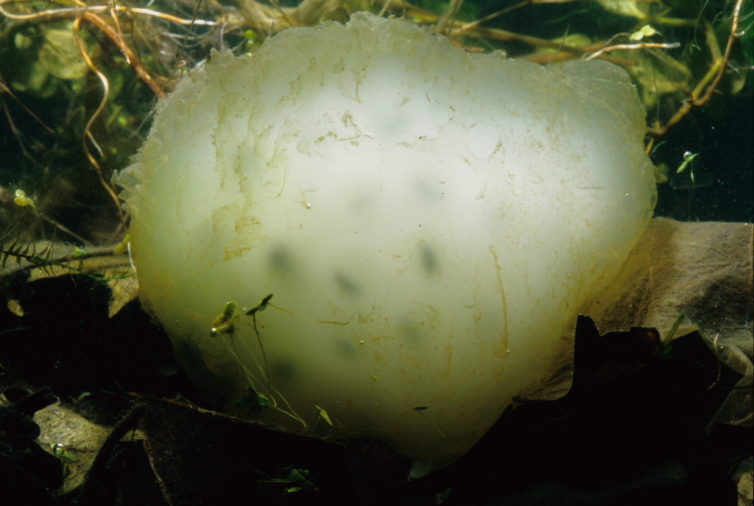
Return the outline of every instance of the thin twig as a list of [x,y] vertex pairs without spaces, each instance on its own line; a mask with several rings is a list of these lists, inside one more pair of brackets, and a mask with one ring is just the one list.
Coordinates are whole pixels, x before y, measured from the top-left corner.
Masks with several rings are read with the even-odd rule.
[[187,19],[178,17],[151,9],[118,5],[83,5],[76,7],[71,7],[55,9],[50,9],[29,14],[14,13],[6,10],[2,5],[13,3],[9,1],[0,1],[0,14],[10,19],[22,21],[47,21],[62,18],[72,18],[88,12],[95,13],[110,12],[114,11],[160,18],[179,24],[185,25],[208,26],[218,26],[220,23],[211,20],[193,19]]
[[738,32],[741,10],[744,0],[736,0],[732,15],[731,28],[723,55],[714,61],[711,68],[694,89],[691,95],[668,121],[664,125],[651,127],[648,132],[652,137],[646,148],[646,152],[651,152],[657,137],[664,136],[671,128],[682,120],[693,108],[702,106],[708,102],[717,89],[725,74],[735,40],[742,36]]
[[435,29],[435,33],[443,34],[447,33],[447,27],[450,23],[455,25],[455,18],[459,11],[463,3],[463,0],[450,0],[450,4],[448,9],[446,13],[438,19]]
[[458,30],[460,34],[477,27],[483,23],[487,22],[513,11],[526,6],[532,3],[532,0],[524,0],[519,3],[488,15],[463,25]]
[[162,88],[141,64],[137,55],[124,40],[121,34],[117,31],[108,23],[98,15],[88,12],[83,14],[83,19],[99,28],[119,49],[126,60],[134,70],[139,78],[147,85],[158,98],[164,98],[165,94]]
[[605,47],[591,54],[584,59],[587,60],[592,60],[600,57],[605,53],[620,50],[633,50],[653,48],[666,49],[675,49],[680,47],[680,43],[674,42],[676,43],[644,43],[618,44]]
[[96,66],[90,56],[79,34],[82,17],[75,20],[73,24],[73,28],[74,38],[79,49],[81,55],[90,69],[98,78],[102,86],[102,97],[97,107],[86,123],[82,140],[83,148],[88,159],[95,169],[101,184],[105,189],[113,201],[119,216],[124,223],[126,218],[124,210],[120,200],[117,194],[113,188],[107,181],[104,176],[101,166],[90,150],[87,139],[96,147],[99,148],[91,131],[92,126],[102,113],[105,108],[108,101],[109,89],[109,82],[106,76]]
[[117,246],[95,247],[85,252],[74,252],[53,258],[47,254],[65,247],[70,249],[70,245],[62,243],[50,243],[44,247],[40,253],[36,244],[21,246],[22,250],[17,247],[15,241],[9,245],[0,244],[0,256],[6,260],[2,263],[7,264],[7,258],[14,257],[17,266],[0,265],[0,275],[4,276],[10,273],[22,272],[47,267],[61,266],[68,268],[65,264],[85,262],[92,259],[109,258],[119,260],[113,260],[114,265],[128,265],[125,261],[126,252],[119,251]]
[[0,75],[0,94],[5,93],[9,95],[24,111],[28,114],[46,131],[51,134],[55,133],[53,129],[46,124],[30,109],[19,100]]

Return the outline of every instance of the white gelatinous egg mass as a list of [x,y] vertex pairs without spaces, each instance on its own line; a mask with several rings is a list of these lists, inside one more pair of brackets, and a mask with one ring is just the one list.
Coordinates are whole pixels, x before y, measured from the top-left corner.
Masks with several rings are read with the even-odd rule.
[[[643,152],[644,112],[624,71],[606,62],[590,61],[548,67],[486,55],[469,55],[410,23],[357,13],[348,24],[289,29],[272,39],[252,58],[216,53],[208,64],[192,72],[159,107],[152,131],[133,165],[119,178],[132,214],[132,241],[143,303],[165,326],[185,367],[208,396],[228,410],[243,411],[244,392],[251,387],[275,404],[261,412],[268,419],[307,432],[381,437],[410,457],[443,464],[463,453],[481,437],[514,397],[545,382],[564,352],[579,308],[611,280],[650,219],[655,195],[652,167]],[[234,300],[240,309],[232,315],[222,312]]]

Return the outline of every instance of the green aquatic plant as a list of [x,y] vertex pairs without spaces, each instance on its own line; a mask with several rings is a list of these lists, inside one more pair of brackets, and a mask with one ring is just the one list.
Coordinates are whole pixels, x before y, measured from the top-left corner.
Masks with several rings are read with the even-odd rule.
[[[250,309],[242,308],[239,313],[237,301],[232,300],[226,302],[222,310],[213,320],[208,334],[212,338],[219,338],[223,340],[223,345],[242,367],[246,382],[246,388],[240,397],[231,403],[242,411],[251,414],[257,414],[264,408],[268,408],[293,420],[306,431],[308,427],[306,420],[298,414],[290,404],[287,399],[272,383],[269,362],[264,348],[262,336],[257,325],[257,313],[267,308],[273,295],[268,293],[260,302]],[[249,343],[236,335],[238,327],[241,323],[241,316],[250,316],[252,329],[256,338],[256,342],[260,351],[261,359],[257,359],[251,350]],[[240,355],[254,357],[253,367],[246,367]],[[319,407],[315,406],[323,419],[332,425],[326,411]]]
[[[237,53],[254,52],[267,37],[292,26],[309,26],[326,19],[346,20],[352,11],[362,10],[405,17],[434,28],[470,52],[495,51],[544,63],[583,58],[602,58],[626,67],[639,86],[650,120],[648,152],[693,110],[705,106],[719,93],[734,95],[750,93],[754,56],[752,52],[752,4],[743,0],[721,0],[698,2],[615,0],[594,2],[525,0],[494,10],[482,3],[458,0],[409,3],[401,0],[323,2],[311,0],[289,7],[255,0],[238,0],[228,3],[198,2],[189,6],[169,1],[147,8],[130,1],[107,4],[82,1],[4,2],[0,2],[0,103],[7,137],[15,139],[17,149],[7,150],[0,164],[0,185],[5,188],[22,188],[40,204],[37,209],[56,224],[41,220],[10,223],[16,218],[0,209],[0,229],[13,239],[70,241],[99,244],[117,242],[123,235],[128,218],[110,181],[113,172],[123,168],[145,135],[154,101],[168,93],[188,69],[207,58],[211,49],[231,48]],[[654,162],[669,165],[679,153],[667,152]]]

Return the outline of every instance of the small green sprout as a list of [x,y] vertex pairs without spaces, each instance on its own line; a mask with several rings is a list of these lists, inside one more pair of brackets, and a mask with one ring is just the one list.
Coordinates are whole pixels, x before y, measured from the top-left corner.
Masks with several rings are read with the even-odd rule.
[[248,410],[252,413],[257,413],[263,408],[274,407],[274,403],[267,395],[258,392],[251,387],[250,387],[245,390],[243,394],[234,404],[240,407],[246,408]]
[[318,489],[316,485],[312,480],[311,471],[307,469],[293,467],[289,470],[288,475],[284,478],[271,478],[258,481],[262,483],[279,484],[285,486],[284,491],[288,494],[296,493],[307,490],[310,491],[317,491]]
[[243,33],[244,38],[248,41],[252,42],[258,39],[258,36],[255,31],[251,29],[246,29]]
[[676,171],[676,174],[680,174],[689,169],[689,177],[692,184],[695,183],[695,174],[694,170],[695,166],[694,162],[700,154],[687,151],[683,154],[684,160],[681,164]]
[[113,248],[113,254],[118,255],[126,253],[128,251],[131,238],[130,234],[126,234],[123,238],[120,243]]
[[20,189],[16,189],[14,196],[14,202],[17,206],[22,207],[30,207],[35,210],[36,210],[35,202],[32,198],[28,197],[24,191]]
[[316,410],[317,410],[319,415],[328,425],[333,426],[335,426],[334,425],[329,415],[325,409],[320,406],[315,404],[314,406]]
[[248,310],[245,314],[249,316],[255,316],[257,312],[263,310],[267,307],[269,302],[273,296],[273,294],[269,294],[263,298],[256,306]]
[[296,493],[305,490],[317,490],[316,485],[311,480],[311,471],[307,469],[293,468],[289,473],[286,479],[291,485],[285,489],[286,493]]
[[637,31],[631,34],[629,38],[632,41],[640,41],[647,37],[653,36],[660,33],[654,28],[650,25],[644,25]]
[[712,185],[714,181],[712,175],[705,172],[703,167],[700,163],[700,153],[693,153],[687,150],[683,155],[683,160],[676,170],[674,176],[669,179],[670,186],[674,189],[681,189],[688,190],[706,187]]
[[235,311],[237,307],[237,303],[234,301],[227,301],[222,312],[214,319],[210,331],[210,337],[216,337],[225,334],[232,334],[235,329]]
[[74,454],[66,450],[64,445],[61,443],[54,443],[49,445],[54,456],[61,460],[65,460],[73,462],[78,461],[78,457]]

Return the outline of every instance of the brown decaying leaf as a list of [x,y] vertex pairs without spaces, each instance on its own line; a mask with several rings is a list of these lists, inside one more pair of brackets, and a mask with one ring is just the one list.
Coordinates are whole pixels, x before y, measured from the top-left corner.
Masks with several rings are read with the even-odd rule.
[[752,364],[752,312],[754,308],[754,268],[754,227],[751,223],[685,222],[659,218],[653,220],[644,236],[634,248],[616,280],[582,312],[592,317],[602,334],[637,327],[656,328],[664,338],[681,314],[692,327],[682,325],[674,335],[679,336],[697,327],[708,344],[724,363],[744,376],[718,413],[714,421],[748,426],[752,424],[752,398],[751,387],[754,368]]
[[616,280],[582,312],[593,318],[602,333],[623,330],[633,327],[655,327],[664,335],[682,313],[710,339],[720,332],[719,342],[723,345],[728,335],[747,328],[752,309],[752,223],[680,222],[658,217],[652,221],[645,234],[634,248]]
[[107,315],[112,318],[127,304],[138,297],[138,281],[135,275],[124,278],[119,277],[125,274],[133,274],[130,267],[121,267],[109,268],[104,275],[109,278],[107,283],[110,288],[112,293]]

